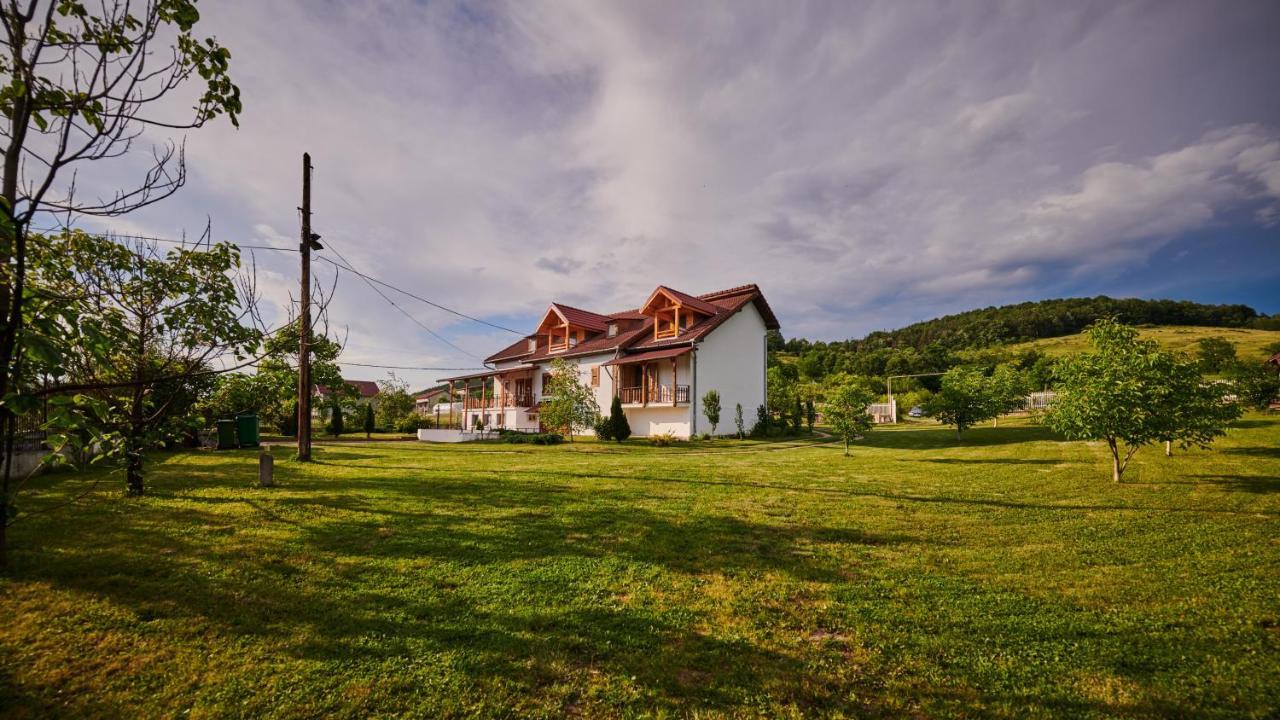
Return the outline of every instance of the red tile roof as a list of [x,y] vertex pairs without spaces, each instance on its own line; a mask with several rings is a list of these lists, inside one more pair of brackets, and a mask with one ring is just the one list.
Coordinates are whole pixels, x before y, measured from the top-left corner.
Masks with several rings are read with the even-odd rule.
[[[380,392],[377,382],[364,380],[348,380],[344,379],[344,383],[355,388],[360,397],[365,398],[369,398],[377,396]],[[328,397],[330,393],[329,388],[324,385],[316,384],[316,393],[323,397]]]
[[714,305],[699,298],[673,289],[662,285],[655,289],[643,307],[647,307],[652,300],[654,296],[661,292],[665,293],[676,300],[682,305],[693,309],[704,314],[713,315],[718,312],[718,308]]
[[610,366],[675,357],[688,352],[693,348],[690,344],[684,346],[678,347],[626,355],[619,357],[604,363],[605,366]]
[[593,312],[576,308],[559,303],[552,303],[552,307],[559,311],[569,324],[597,332],[604,332],[611,318]]

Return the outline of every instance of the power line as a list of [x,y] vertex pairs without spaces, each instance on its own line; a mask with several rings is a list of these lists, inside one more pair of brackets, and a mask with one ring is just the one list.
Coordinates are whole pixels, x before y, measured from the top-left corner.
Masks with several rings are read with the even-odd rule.
[[409,366],[400,366],[347,362],[339,359],[335,361],[337,365],[399,370],[441,371],[463,371],[484,370],[487,368],[471,367],[431,367]]
[[[340,264],[327,257],[320,256],[316,258],[340,268],[363,278],[368,282],[372,282],[439,309],[465,319],[497,329],[524,337],[525,333],[463,313],[410,292],[374,277],[365,274],[347,265]],[[346,261],[339,252],[339,257]]]
[[[434,337],[465,355],[480,360],[478,356],[460,347],[420,321],[406,310],[399,305],[374,284],[370,278],[355,270],[350,263],[330,241],[329,247],[343,262],[347,269],[361,277],[373,290],[389,304]],[[338,267],[337,263],[330,262]]]
[[[359,276],[367,282],[371,282],[443,311],[476,323],[524,337],[526,333],[470,315],[438,303],[355,269],[345,258],[338,253],[345,263],[340,263],[323,256],[316,256],[314,259],[326,262],[338,268]],[[189,241],[149,236],[107,232],[103,235],[175,244],[190,245],[195,243]],[[234,243],[239,249],[251,249],[286,252],[298,252],[296,248],[256,245],[246,245]],[[53,232],[62,228],[36,229],[40,232]]]

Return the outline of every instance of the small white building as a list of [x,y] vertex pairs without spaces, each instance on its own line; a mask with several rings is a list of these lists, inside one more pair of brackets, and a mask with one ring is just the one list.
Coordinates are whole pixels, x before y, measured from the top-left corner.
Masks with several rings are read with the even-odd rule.
[[540,430],[539,407],[552,360],[563,357],[576,363],[583,382],[593,389],[601,414],[608,414],[614,395],[619,397],[634,436],[669,433],[682,438],[711,430],[700,410],[700,397],[712,389],[719,391],[722,411],[718,432],[732,431],[735,405],[742,404],[744,418],[754,419],[757,407],[766,403],[766,334],[781,327],[756,284],[694,296],[663,286],[657,287],[638,309],[601,314],[553,302],[532,334],[485,359],[492,371],[443,379],[450,387],[452,397],[461,399],[463,430],[473,429],[481,423],[486,429]]

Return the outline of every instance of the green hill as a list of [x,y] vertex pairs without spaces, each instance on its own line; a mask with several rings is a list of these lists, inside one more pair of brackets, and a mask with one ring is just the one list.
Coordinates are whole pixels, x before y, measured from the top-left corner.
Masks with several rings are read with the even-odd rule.
[[[1264,359],[1276,351],[1268,349],[1280,342],[1280,330],[1263,330],[1248,328],[1202,327],[1196,326],[1147,326],[1140,329],[1141,338],[1156,340],[1164,349],[1194,354],[1199,340],[1211,337],[1220,337],[1234,344],[1240,359]],[[1039,339],[1010,345],[1005,348],[1015,355],[1028,350],[1036,350],[1052,357],[1056,357],[1086,350],[1089,346],[1086,338],[1080,332],[1069,336]]]

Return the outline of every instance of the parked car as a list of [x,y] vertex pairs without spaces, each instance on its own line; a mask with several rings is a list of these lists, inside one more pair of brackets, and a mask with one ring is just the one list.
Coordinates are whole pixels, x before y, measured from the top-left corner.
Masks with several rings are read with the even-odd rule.
[[909,417],[916,418],[920,418],[924,416],[924,409],[920,406],[915,406],[910,409],[908,413]]

